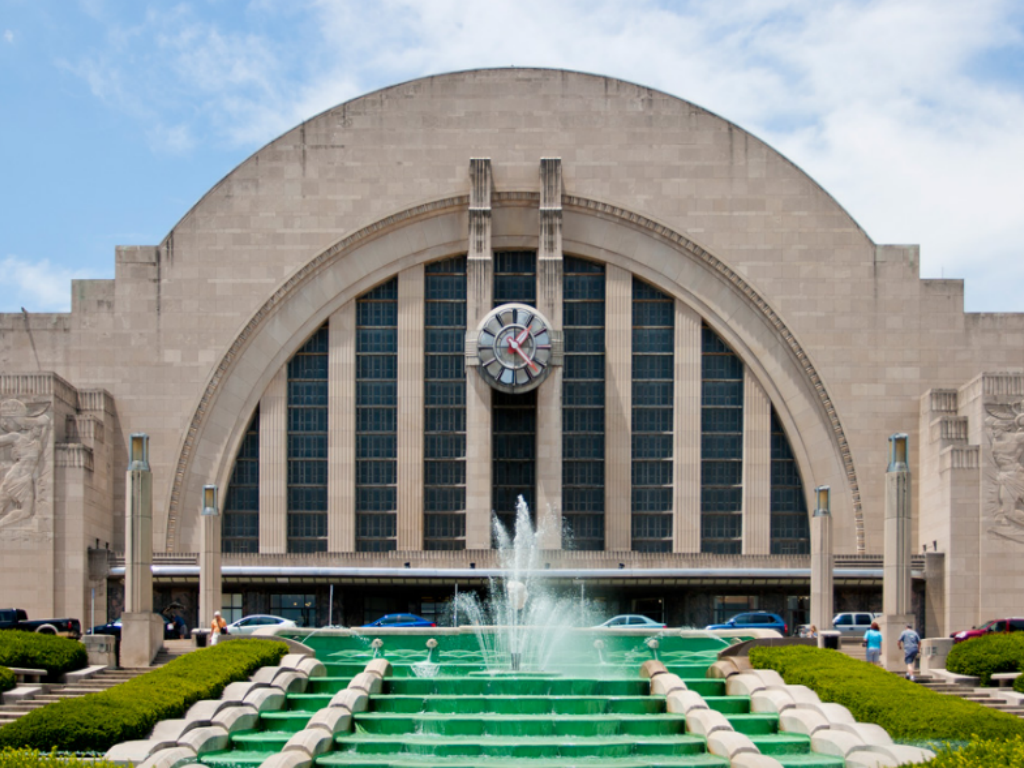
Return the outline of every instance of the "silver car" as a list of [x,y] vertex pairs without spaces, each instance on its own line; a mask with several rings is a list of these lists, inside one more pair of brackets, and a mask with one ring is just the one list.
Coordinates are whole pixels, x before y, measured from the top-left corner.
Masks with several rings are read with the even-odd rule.
[[877,620],[881,615],[880,613],[862,612],[845,612],[834,615],[833,624],[834,630],[839,632],[844,637],[863,637],[873,621]]

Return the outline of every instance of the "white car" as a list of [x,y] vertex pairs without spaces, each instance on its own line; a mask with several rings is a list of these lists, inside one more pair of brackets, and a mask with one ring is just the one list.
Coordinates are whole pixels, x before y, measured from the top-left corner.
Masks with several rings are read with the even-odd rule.
[[269,627],[296,627],[296,622],[281,617],[270,615],[254,615],[248,616],[228,625],[228,633],[231,635],[246,635],[251,634],[258,629]]

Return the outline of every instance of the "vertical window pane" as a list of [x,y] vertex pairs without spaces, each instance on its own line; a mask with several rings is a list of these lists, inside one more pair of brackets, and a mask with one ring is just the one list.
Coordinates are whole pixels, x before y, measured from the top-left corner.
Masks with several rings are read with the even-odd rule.
[[632,546],[634,551],[653,552],[670,552],[673,535],[672,520],[674,393],[674,344],[675,310],[674,299],[649,284],[634,277],[632,307],[632,486],[631,499],[632,521]]
[[743,372],[743,363],[713,330],[704,324],[702,328],[701,439],[701,552],[738,555],[742,550]]
[[563,325],[565,337],[562,398],[563,416],[563,475],[562,498],[564,547],[578,550],[599,551],[604,549],[604,505],[605,309],[606,286],[604,265],[573,257],[563,259]]

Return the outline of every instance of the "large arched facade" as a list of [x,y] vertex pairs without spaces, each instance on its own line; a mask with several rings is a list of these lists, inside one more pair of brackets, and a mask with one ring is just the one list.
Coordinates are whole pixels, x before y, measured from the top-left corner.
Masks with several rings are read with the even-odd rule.
[[[353,100],[312,118],[259,150],[209,191],[159,245],[118,248],[115,280],[75,281],[71,314],[0,316],[0,474],[11,462],[9,443],[40,448],[31,502],[0,487],[1,574],[32,614],[81,614],[93,587],[114,617],[120,612],[127,439],[132,432],[150,435],[157,604],[179,601],[196,621],[202,487],[214,483],[221,491],[224,608],[232,613],[298,611],[304,621],[359,623],[389,609],[438,614],[456,588],[481,588],[494,561],[490,525],[521,491],[546,529],[545,562],[557,587],[583,582],[609,612],[648,612],[674,623],[702,625],[743,608],[763,608],[805,621],[809,596],[808,520],[815,486],[831,486],[838,610],[880,610],[887,437],[901,431],[912,440],[914,549],[928,555],[927,593],[941,596],[926,613],[924,560],[915,561],[917,611],[942,632],[983,620],[1013,604],[1012,592],[980,588],[992,574],[1015,570],[1024,537],[1008,473],[1006,414],[1024,407],[1020,315],[965,315],[959,281],[919,280],[916,247],[876,245],[829,194],[785,158],[740,128],[681,99],[610,78],[553,70],[503,69],[453,73],[400,84]],[[508,332],[518,316],[495,316],[505,347],[479,329],[490,313],[511,304],[525,306],[532,330]],[[970,566],[965,576],[942,566],[944,554]],[[45,579],[24,578],[41,562],[48,565]]]

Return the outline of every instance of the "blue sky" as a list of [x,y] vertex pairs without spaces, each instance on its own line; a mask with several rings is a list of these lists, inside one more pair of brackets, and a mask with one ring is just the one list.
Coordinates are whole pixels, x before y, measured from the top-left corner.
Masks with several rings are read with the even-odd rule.
[[1024,311],[1024,3],[1007,0],[886,0],[882,2],[825,2],[821,0],[741,0],[693,2],[538,0],[467,2],[452,0],[183,0],[0,0],[0,311],[68,311],[72,277],[112,278],[115,245],[157,244],[207,190],[252,152],[302,120],[367,91],[424,75],[487,66],[550,66],[605,74],[661,89],[719,113],[773,145],[821,183],[879,243],[920,243],[923,276],[964,278],[969,311]]

